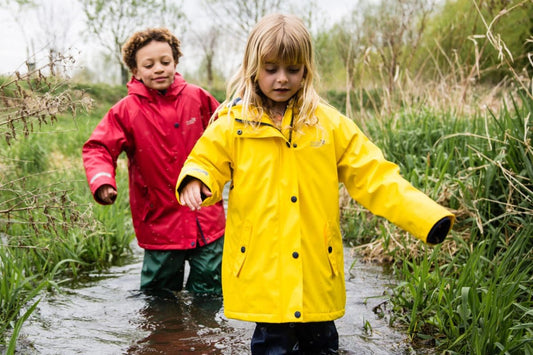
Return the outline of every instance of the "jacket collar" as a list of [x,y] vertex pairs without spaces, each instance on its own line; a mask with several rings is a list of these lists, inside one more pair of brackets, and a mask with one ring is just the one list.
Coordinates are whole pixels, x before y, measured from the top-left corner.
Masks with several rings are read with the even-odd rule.
[[[242,116],[242,102],[240,98],[238,98],[231,102],[225,107],[221,109],[218,115],[220,117],[227,115],[232,117],[238,122],[246,124],[262,126],[270,126],[275,127],[270,118],[264,112],[260,117],[259,121],[255,122],[247,119]],[[287,126],[288,125],[292,126],[294,118],[293,116],[292,101],[288,106],[283,119],[283,125]],[[257,110],[252,105],[251,110]]]
[[169,87],[164,94],[157,90],[148,88],[144,85],[142,81],[137,80],[133,75],[127,84],[128,92],[129,95],[136,95],[144,97],[148,99],[155,99],[162,96],[169,97],[174,97],[178,96],[180,92],[184,89],[187,83],[184,79],[180,74],[176,72],[175,74],[173,83]]
[[235,102],[220,110],[219,117],[223,117],[225,116],[239,124],[239,127],[236,127],[235,131],[239,136],[244,137],[252,136],[257,138],[260,137],[270,137],[274,136],[283,138],[288,142],[289,146],[292,144],[293,136],[293,131],[292,127],[294,118],[293,115],[292,105],[289,105],[283,119],[282,128],[280,131],[264,113],[258,122],[253,122],[245,119],[242,115],[242,106],[240,102]]

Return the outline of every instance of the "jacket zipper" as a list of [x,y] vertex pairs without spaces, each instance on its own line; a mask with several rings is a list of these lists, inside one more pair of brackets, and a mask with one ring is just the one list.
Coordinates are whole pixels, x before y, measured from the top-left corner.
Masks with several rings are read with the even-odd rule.
[[205,246],[206,244],[207,246],[207,240],[206,240],[202,229],[200,223],[198,219],[198,217],[196,217],[196,222],[200,235],[201,239]]

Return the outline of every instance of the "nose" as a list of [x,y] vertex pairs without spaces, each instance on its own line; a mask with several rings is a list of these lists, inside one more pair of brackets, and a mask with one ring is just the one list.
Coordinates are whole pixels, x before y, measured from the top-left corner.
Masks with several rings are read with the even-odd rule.
[[154,71],[157,72],[162,72],[164,70],[164,66],[160,63],[156,63],[154,66]]
[[287,74],[285,70],[280,70],[278,74],[277,81],[281,83],[285,83],[288,82],[288,78]]

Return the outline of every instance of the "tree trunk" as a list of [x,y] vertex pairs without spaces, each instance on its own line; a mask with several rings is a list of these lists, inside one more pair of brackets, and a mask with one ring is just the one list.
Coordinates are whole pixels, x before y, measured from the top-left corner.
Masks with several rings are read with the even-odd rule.
[[121,81],[122,85],[126,85],[128,83],[129,79],[129,71],[122,65],[120,66],[121,74]]

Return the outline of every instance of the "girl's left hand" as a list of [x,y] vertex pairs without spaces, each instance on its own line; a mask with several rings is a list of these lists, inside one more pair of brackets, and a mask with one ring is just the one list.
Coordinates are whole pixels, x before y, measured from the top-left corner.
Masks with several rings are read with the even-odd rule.
[[193,211],[200,210],[203,199],[204,198],[212,196],[211,191],[207,187],[207,186],[197,179],[191,179],[182,189],[179,195],[181,204],[188,207]]

